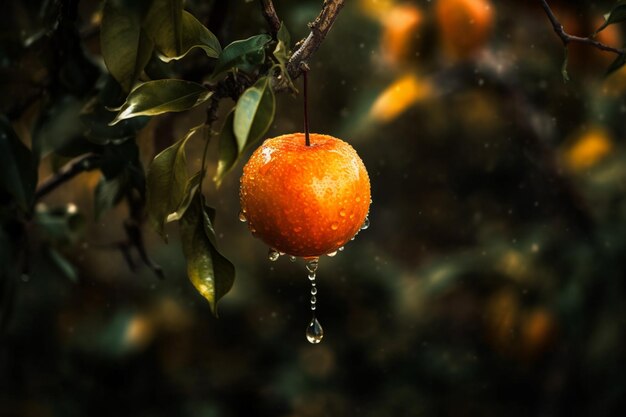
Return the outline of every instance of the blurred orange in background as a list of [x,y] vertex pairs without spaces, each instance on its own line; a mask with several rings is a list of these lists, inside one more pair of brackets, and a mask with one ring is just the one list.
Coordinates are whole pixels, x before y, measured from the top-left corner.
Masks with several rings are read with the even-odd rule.
[[605,129],[601,127],[592,127],[583,133],[574,137],[571,141],[570,145],[566,147],[562,153],[563,160],[568,169],[574,172],[582,171],[591,168],[603,159],[612,151],[613,147],[609,132]]
[[494,24],[494,10],[492,4],[487,0],[438,0],[435,7],[436,18],[442,45],[449,57],[462,59],[470,57],[483,47],[491,34]]
[[409,4],[402,4],[390,8],[389,12],[382,16],[383,32],[381,38],[381,55],[383,60],[389,65],[396,65],[400,63],[410,54],[412,42],[416,37],[416,31],[423,19],[421,11],[416,6]]

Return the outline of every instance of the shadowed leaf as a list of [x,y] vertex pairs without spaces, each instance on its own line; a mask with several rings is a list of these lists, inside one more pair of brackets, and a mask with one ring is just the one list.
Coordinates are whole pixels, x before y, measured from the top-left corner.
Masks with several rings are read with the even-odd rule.
[[605,75],[607,76],[618,70],[623,67],[626,63],[626,54],[620,54],[608,67]]
[[618,1],[613,7],[609,13],[605,14],[605,22],[594,32],[593,36],[594,36],[601,31],[605,29],[609,25],[626,21],[626,1]]
[[141,12],[135,8],[126,6],[123,2],[108,0],[104,7],[100,34],[102,55],[105,63],[110,73],[122,86],[125,91],[129,91],[137,78],[141,73],[151,56],[154,47],[151,39],[143,29],[141,25],[143,17]]
[[239,155],[237,140],[234,134],[233,129],[234,111],[230,111],[226,118],[219,136],[218,163],[216,173],[213,179],[218,187],[219,187],[224,177],[233,167],[235,165]]
[[15,133],[8,120],[0,115],[0,186],[14,197],[16,201],[23,210],[27,210],[31,206],[37,181],[37,170],[32,153],[21,141]]
[[163,228],[168,216],[178,209],[185,196],[188,179],[184,147],[188,139],[200,129],[194,128],[189,131],[185,137],[164,150],[156,156],[149,166],[147,172],[147,196],[146,209],[149,221],[156,231],[167,241]]
[[217,303],[231,288],[234,282],[235,272],[233,264],[220,254],[215,247],[215,238],[209,208],[205,207],[201,194],[197,193],[180,221],[181,238],[184,252],[187,263],[187,272],[190,280],[200,294],[208,301],[213,314],[217,317]]
[[193,48],[201,48],[209,58],[218,58],[222,50],[218,40],[212,32],[210,31],[190,13],[182,11],[182,35],[180,49],[178,52],[171,43],[172,36],[166,32],[161,30],[156,31],[154,38],[159,59],[165,62],[181,59],[189,53]]

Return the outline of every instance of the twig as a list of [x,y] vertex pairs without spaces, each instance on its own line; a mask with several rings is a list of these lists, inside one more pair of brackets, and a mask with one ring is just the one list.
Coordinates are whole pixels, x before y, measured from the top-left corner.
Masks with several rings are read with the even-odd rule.
[[570,42],[589,45],[601,50],[619,55],[622,55],[626,53],[626,49],[621,49],[610,46],[589,37],[582,37],[568,34],[551,9],[546,0],[540,0],[542,6],[547,16],[552,24],[554,30],[561,40],[564,46],[567,47]]
[[259,0],[262,7],[263,14],[268,24],[274,33],[277,33],[281,26],[281,22],[277,14],[273,4],[272,0]]
[[100,156],[92,153],[88,153],[71,161],[63,167],[59,172],[42,182],[35,194],[35,201],[40,199],[64,183],[70,180],[77,175],[83,172],[90,171],[98,168],[99,164]]
[[300,46],[292,55],[287,65],[288,72],[292,79],[296,79],[303,71],[302,65],[307,64],[310,57],[317,51],[333,24],[338,14],[342,8],[345,0],[325,0],[321,12],[313,22],[309,24],[311,30],[306,39],[302,42]]

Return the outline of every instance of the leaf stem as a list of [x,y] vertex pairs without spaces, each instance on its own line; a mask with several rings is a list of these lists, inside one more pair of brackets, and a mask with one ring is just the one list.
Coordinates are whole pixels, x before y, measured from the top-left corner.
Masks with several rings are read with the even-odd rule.
[[310,146],[310,136],[309,132],[308,113],[308,88],[307,90],[308,79],[307,77],[308,71],[303,71],[303,90],[304,112],[304,120],[305,142],[306,146]]

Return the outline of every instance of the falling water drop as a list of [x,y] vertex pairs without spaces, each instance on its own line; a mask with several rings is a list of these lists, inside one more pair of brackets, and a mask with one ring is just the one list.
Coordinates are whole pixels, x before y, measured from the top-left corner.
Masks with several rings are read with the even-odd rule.
[[244,223],[248,220],[247,219],[243,210],[242,209],[239,213],[239,221]]
[[342,246],[338,248],[339,253],[340,252],[344,251],[345,247],[343,246]]
[[315,316],[313,316],[306,330],[306,337],[309,342],[313,344],[320,343],[324,335],[323,329],[319,322]]
[[314,257],[307,260],[306,265],[307,270],[311,273],[315,273],[318,267],[319,263],[319,259],[318,257]]
[[317,300],[316,296],[318,292],[316,284],[316,273],[319,263],[319,257],[307,259],[306,266],[308,273],[308,277],[311,283],[310,298],[310,308],[313,313],[311,321],[308,326],[306,332],[306,337],[309,342],[315,344],[321,342],[323,335],[323,330],[315,315],[316,306]]
[[361,230],[365,230],[369,228],[370,224],[369,217],[366,217],[363,224],[362,223]]
[[280,253],[274,249],[270,248],[268,251],[268,259],[273,262],[279,259]]
[[290,262],[294,262],[296,261],[296,257],[294,256],[289,256],[289,258]]

